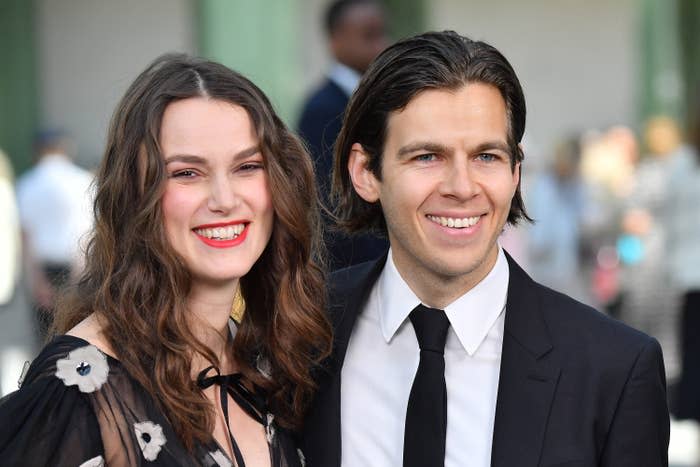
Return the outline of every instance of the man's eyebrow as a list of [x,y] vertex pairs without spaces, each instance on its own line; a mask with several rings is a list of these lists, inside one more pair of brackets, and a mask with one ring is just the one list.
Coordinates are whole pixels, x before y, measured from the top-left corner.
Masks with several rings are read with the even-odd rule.
[[400,148],[397,153],[397,156],[400,157],[415,153],[420,151],[422,152],[443,154],[452,151],[446,146],[435,142],[425,141],[421,141],[417,142],[411,143]]
[[476,146],[473,152],[478,153],[490,150],[498,150],[510,154],[511,152],[509,145],[502,141],[491,141],[485,142],[480,144]]
[[[198,155],[186,154],[175,154],[165,159],[165,164],[176,162],[199,164],[207,164],[207,159]],[[260,148],[256,145],[240,151],[233,156],[233,160],[235,161],[249,157],[259,152]]]

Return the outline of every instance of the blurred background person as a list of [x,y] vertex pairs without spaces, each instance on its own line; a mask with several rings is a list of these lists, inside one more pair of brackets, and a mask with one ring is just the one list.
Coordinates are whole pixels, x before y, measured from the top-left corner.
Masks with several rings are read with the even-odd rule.
[[603,132],[591,131],[584,134],[581,140],[582,149],[580,171],[585,187],[586,198],[582,225],[582,249],[581,264],[584,274],[582,281],[588,283],[591,304],[618,319],[624,298],[620,287],[621,277],[621,267],[616,245],[620,232],[620,219],[625,209],[625,204],[633,188],[635,169],[639,156],[639,146],[635,133],[627,126],[614,126]]
[[621,218],[621,231],[617,241],[617,248],[623,271],[621,284],[623,299],[619,317],[628,324],[657,338],[663,347],[666,373],[669,383],[675,382],[679,372],[677,326],[678,293],[668,279],[669,256],[666,249],[667,223],[665,219],[669,206],[668,200],[671,170],[680,154],[684,151],[680,128],[674,120],[667,116],[654,116],[646,122],[643,135],[646,153],[640,160],[635,170],[633,186],[625,202],[626,209]]
[[533,182],[528,199],[528,206],[535,223],[529,229],[528,236],[530,272],[535,279],[550,287],[568,294],[579,300],[587,301],[585,288],[586,282],[582,280],[579,257],[580,253],[581,225],[584,216],[585,202],[584,186],[579,176],[580,144],[577,137],[572,137],[559,144],[555,151],[551,166]]
[[24,240],[24,261],[28,283],[34,308],[36,333],[39,345],[44,341],[52,319],[57,291],[64,286],[71,276],[76,276],[80,268],[80,240],[92,227],[92,215],[90,189],[93,178],[91,173],[75,164],[72,159],[73,143],[69,134],[62,129],[46,129],[36,136],[36,148],[37,160],[35,166],[22,175],[17,182],[17,195],[22,233]]
[[17,286],[21,271],[20,265],[21,245],[19,218],[14,188],[14,173],[8,157],[0,149],[0,397],[16,388],[18,376],[21,372],[24,361],[30,358],[31,345],[26,345],[25,336],[21,329],[26,322],[26,312],[23,306],[23,296],[18,292],[22,289]]
[[[681,361],[680,379],[678,385],[677,398],[671,408],[676,418],[700,422],[700,116],[696,115],[691,135],[692,149],[680,152],[674,160],[668,184],[668,193],[665,223],[667,230],[666,242],[669,274],[672,284],[681,294],[681,300],[679,327],[680,331]],[[696,443],[700,450],[700,437]],[[699,104],[695,111],[700,114]]]
[[19,273],[21,245],[19,219],[14,188],[14,176],[11,164],[4,152],[0,149],[0,311],[14,296]]
[[[329,4],[325,14],[325,28],[333,61],[327,74],[320,86],[312,92],[304,104],[298,124],[298,131],[309,147],[314,161],[321,199],[328,202],[334,143],[340,129],[345,108],[361,77],[371,62],[388,44],[385,13],[380,3],[372,0],[336,0]],[[331,270],[366,261],[377,257],[389,246],[386,241],[367,234],[350,238],[333,229],[331,221],[327,215],[325,219],[326,230],[324,238],[329,254],[329,265]]]

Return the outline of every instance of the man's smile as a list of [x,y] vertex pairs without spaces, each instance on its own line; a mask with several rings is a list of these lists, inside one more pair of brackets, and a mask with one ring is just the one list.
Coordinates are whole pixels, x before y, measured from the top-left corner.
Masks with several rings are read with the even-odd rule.
[[477,216],[458,218],[429,215],[426,215],[426,218],[435,223],[440,225],[444,227],[454,228],[458,229],[471,227],[477,224],[481,218],[481,216]]

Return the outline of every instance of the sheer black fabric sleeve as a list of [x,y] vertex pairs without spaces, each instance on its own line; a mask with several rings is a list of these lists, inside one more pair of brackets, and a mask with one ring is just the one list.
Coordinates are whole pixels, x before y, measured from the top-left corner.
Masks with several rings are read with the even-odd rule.
[[[232,462],[213,438],[208,443],[196,443],[192,450],[187,450],[178,438],[168,420],[152,397],[125,370],[117,360],[106,355],[84,340],[70,336],[60,336],[47,346],[32,364],[20,390],[0,400],[0,466],[139,467],[174,467],[232,467]],[[273,467],[299,467],[302,463],[290,435],[285,430],[268,429]],[[268,426],[272,423],[272,416],[265,413]]]
[[[0,400],[0,463],[4,466],[78,466],[91,467],[103,465],[103,449],[99,427],[88,393],[82,392],[77,385],[69,385],[57,375],[57,361],[67,362],[68,349],[57,346],[48,346],[33,363],[26,376],[21,389]],[[84,365],[80,371],[87,371]]]

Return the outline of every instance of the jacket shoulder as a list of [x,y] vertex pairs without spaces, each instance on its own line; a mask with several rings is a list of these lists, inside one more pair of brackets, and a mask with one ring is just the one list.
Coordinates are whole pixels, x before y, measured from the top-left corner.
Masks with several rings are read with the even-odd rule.
[[330,297],[332,305],[360,291],[366,283],[368,277],[376,266],[377,261],[369,261],[334,271],[330,276]]
[[645,348],[652,347],[660,348],[656,339],[634,328],[566,295],[536,283],[540,300],[540,308],[544,316],[555,348],[564,349],[574,358],[612,362],[619,361],[634,361]]

